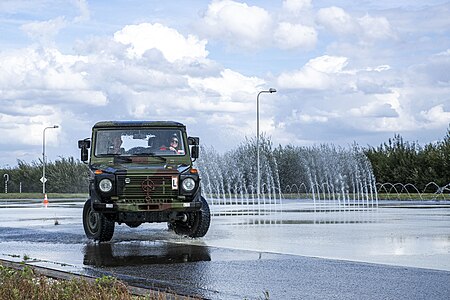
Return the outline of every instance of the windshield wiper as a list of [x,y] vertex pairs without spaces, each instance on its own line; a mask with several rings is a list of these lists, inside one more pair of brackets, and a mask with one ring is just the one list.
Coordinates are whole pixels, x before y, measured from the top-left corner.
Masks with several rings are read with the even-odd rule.
[[120,155],[122,154],[112,154],[113,158],[114,156],[114,161],[131,162],[132,162],[132,161],[131,157],[125,156]]
[[139,153],[133,153],[133,156],[146,156],[158,158],[165,162],[168,160],[164,157],[160,155],[158,155],[153,152],[141,152]]

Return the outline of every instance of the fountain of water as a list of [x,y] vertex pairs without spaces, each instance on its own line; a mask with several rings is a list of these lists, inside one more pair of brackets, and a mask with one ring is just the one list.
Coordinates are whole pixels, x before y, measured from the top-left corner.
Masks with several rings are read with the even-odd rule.
[[[221,214],[238,214],[242,215],[263,214],[269,214],[280,210],[281,202],[281,192],[276,161],[273,155],[268,151],[261,151],[261,194],[258,198],[256,191],[256,158],[254,149],[244,144],[242,148],[223,154],[219,154],[211,147],[201,147],[202,154],[196,163],[202,177],[202,184],[203,192],[212,204],[211,209],[215,212]],[[238,206],[238,210],[232,208]]]
[[297,151],[300,158],[298,164],[298,168],[305,170],[304,181],[294,185],[286,185],[286,192],[313,199],[315,211],[340,210],[376,208],[378,204],[376,185],[370,162],[361,150],[357,146],[350,149],[337,148],[333,146],[323,145],[322,146],[306,148],[298,148]]
[[[305,148],[294,148],[294,159],[290,160],[283,156],[282,152],[273,151],[269,140],[263,138],[260,151],[261,165],[261,195],[258,199],[256,192],[256,150],[253,141],[247,141],[241,144],[239,148],[220,155],[211,147],[202,147],[200,157],[196,163],[202,177],[203,192],[210,201],[212,210],[215,214],[238,214],[242,215],[263,214],[270,214],[282,211],[283,202],[292,202],[286,198],[293,198],[297,201],[308,202],[311,210],[318,211],[335,211],[374,208],[378,207],[377,191],[375,187],[375,182],[370,163],[361,150],[356,147],[350,150],[328,146]],[[290,184],[280,185],[280,169],[284,172],[283,168],[295,170],[290,176]],[[284,165],[279,166],[277,160],[284,160]],[[238,210],[232,209],[239,206]]]
[[413,200],[413,199],[422,201],[427,200],[450,200],[450,183],[443,186],[439,186],[436,182],[431,182],[427,183],[421,192],[414,184],[409,183],[405,184],[399,183],[392,183],[388,182],[386,183],[378,183],[376,184],[378,191],[381,195],[382,199],[387,200],[399,200],[404,199],[409,200]]

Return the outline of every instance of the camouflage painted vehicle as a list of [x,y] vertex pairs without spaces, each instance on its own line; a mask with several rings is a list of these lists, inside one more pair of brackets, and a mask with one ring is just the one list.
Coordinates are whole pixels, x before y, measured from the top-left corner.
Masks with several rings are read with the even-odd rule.
[[166,121],[109,121],[96,123],[92,130],[92,137],[77,142],[81,152],[81,160],[90,166],[89,197],[84,206],[83,213],[83,227],[88,238],[99,241],[109,241],[114,233],[115,223],[136,227],[145,222],[168,222],[169,229],[173,229],[178,234],[193,237],[202,237],[207,233],[210,223],[210,212],[208,204],[201,194],[200,178],[197,169],[193,168],[193,164],[199,153],[199,138],[187,136],[185,126],[181,123]]

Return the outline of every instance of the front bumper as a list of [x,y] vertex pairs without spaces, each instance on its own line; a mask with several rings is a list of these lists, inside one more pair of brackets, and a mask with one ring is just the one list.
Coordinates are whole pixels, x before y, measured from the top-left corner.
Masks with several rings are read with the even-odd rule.
[[173,211],[178,212],[193,211],[197,211],[201,209],[202,205],[201,201],[196,201],[192,202],[186,202],[164,203],[109,203],[93,202],[93,209],[98,212],[105,213],[110,213],[125,212],[129,213],[138,212],[158,212]]

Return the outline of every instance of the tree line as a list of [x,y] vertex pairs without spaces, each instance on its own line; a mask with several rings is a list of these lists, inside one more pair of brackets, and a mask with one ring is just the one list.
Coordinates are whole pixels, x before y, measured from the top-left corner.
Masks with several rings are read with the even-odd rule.
[[[442,141],[426,144],[424,147],[415,142],[406,141],[398,134],[391,139],[377,147],[367,147],[364,152],[372,164],[374,174],[378,183],[400,183],[404,184],[411,183],[415,185],[422,192],[429,182],[435,182],[438,186],[442,187],[450,183],[450,126],[445,136]],[[435,192],[435,186],[434,188],[427,192]]]
[[[89,170],[87,165],[72,157],[61,157],[53,162],[46,162],[46,192],[51,193],[88,193],[88,178]],[[9,179],[8,184],[8,193],[34,193],[42,191],[42,183],[40,180],[42,177],[42,160],[34,161],[29,163],[19,160],[17,166],[13,168],[8,168],[0,169],[0,175],[8,174]],[[5,185],[0,190],[4,192]]]
[[[347,176],[347,180],[354,180],[367,175],[360,172],[373,171],[376,182],[381,183],[388,183],[414,184],[420,191],[424,190],[428,183],[433,182],[442,187],[450,183],[450,126],[443,140],[422,146],[415,142],[406,141],[398,134],[384,143],[376,147],[360,147],[355,145],[348,149],[327,145],[308,147],[300,147],[292,145],[273,147],[269,137],[262,136],[260,145],[261,159],[266,162],[261,165],[263,173],[267,175],[267,170],[277,170],[273,177],[279,184],[281,192],[287,192],[290,187],[301,182],[312,182],[312,175],[316,181],[325,182],[329,185],[336,184],[330,177],[335,176]],[[87,165],[72,157],[61,157],[55,161],[46,163],[46,191],[58,193],[87,193],[89,169]],[[236,183],[245,179],[249,181],[254,180],[255,176],[256,144],[254,139],[248,139],[237,148],[222,155],[209,150],[209,155],[205,155],[199,159],[219,159],[218,173],[223,172],[219,176],[234,179],[228,181]],[[17,166],[0,169],[0,175],[8,174],[8,192],[42,192],[42,160],[28,162],[18,160]],[[234,168],[220,167],[221,163]],[[1,192],[5,192],[5,186],[0,187]],[[436,192],[435,187],[427,192]],[[238,174],[234,174],[237,170],[241,170]]]

